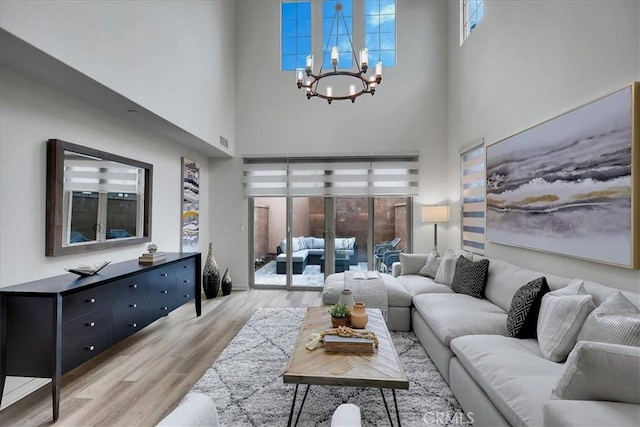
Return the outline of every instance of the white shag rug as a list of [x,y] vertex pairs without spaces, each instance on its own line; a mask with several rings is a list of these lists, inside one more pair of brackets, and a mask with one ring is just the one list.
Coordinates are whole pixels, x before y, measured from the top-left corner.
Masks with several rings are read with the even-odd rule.
[[[305,308],[276,308],[272,309],[258,309],[221,354],[214,364],[194,386],[191,391],[204,393],[211,397],[216,405],[221,426],[286,426],[296,385],[283,383],[282,375],[306,310]],[[401,332],[391,332],[393,341],[404,369],[410,381],[409,390],[395,390],[402,426],[453,425],[465,424],[467,419],[448,386],[413,333]],[[298,425],[303,426],[330,426],[332,412],[342,403],[353,403],[361,408],[363,426],[390,425],[379,390],[351,387],[311,386]],[[396,421],[391,390],[384,391],[395,425]],[[306,386],[301,385],[298,391],[296,414]]]

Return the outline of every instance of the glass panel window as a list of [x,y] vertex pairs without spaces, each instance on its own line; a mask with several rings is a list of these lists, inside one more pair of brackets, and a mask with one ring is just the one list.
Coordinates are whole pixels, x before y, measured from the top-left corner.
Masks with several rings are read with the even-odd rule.
[[331,47],[338,47],[339,59],[338,68],[347,69],[351,68],[353,64],[353,54],[349,38],[353,36],[353,8],[352,0],[340,0],[339,2],[342,7],[341,13],[336,14],[336,8],[337,0],[323,0],[323,48],[325,49],[323,63],[323,68],[332,68],[331,61]]
[[311,53],[311,1],[286,1],[281,3],[281,69],[284,71],[295,71],[296,68],[304,68],[306,61],[306,56]]
[[465,41],[468,36],[474,31],[477,25],[484,15],[484,0],[460,0],[461,10],[461,44]]
[[369,57],[370,67],[381,60],[385,67],[392,67],[396,65],[396,56],[395,33],[396,29],[395,8],[396,7],[395,0],[365,0],[365,44],[369,51]]

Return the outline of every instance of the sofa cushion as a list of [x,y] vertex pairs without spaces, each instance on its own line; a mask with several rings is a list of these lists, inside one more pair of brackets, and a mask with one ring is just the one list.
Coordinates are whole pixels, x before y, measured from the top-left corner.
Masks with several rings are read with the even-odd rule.
[[593,341],[625,345],[634,346],[640,346],[640,310],[633,305],[621,292],[616,292],[610,296],[587,317],[578,335],[577,341]]
[[543,420],[545,426],[583,427],[586,426],[609,426],[613,427],[628,426],[636,426],[640,425],[640,412],[637,405],[623,403],[602,401],[551,400],[544,403],[543,410]]
[[[295,262],[303,262],[307,259],[308,255],[308,250],[302,250],[292,253],[292,261]],[[277,261],[280,262],[286,262],[286,258],[287,254],[286,253],[282,253],[277,256]]]
[[454,292],[466,294],[478,298],[484,298],[484,290],[486,285],[489,262],[486,258],[475,262],[467,259],[463,256],[459,256],[456,262],[455,274],[451,283],[451,287]]
[[301,239],[304,245],[304,248],[307,249],[312,249],[313,247],[315,237],[302,237]]
[[478,299],[467,295],[451,293],[423,294],[413,297],[413,304],[435,334],[444,344],[449,345],[452,339],[460,336],[469,335],[486,334],[507,335],[506,322],[507,313],[499,307],[486,300]]
[[435,281],[439,283],[447,285],[451,285],[455,272],[456,263],[458,257],[454,251],[448,248],[442,257],[442,258],[439,264],[438,269],[435,276]]
[[511,425],[543,426],[542,406],[550,397],[552,388],[556,383],[562,369],[562,365],[550,361],[542,357],[536,339],[526,339],[522,340],[498,335],[469,335],[456,338],[451,343],[451,348],[463,366],[482,388]]
[[571,285],[561,289],[548,293],[543,297],[539,314],[537,328],[537,335],[541,351],[544,357],[555,362],[563,362],[576,343],[577,336],[586,318],[595,307],[592,301],[592,296],[584,294],[582,283],[576,283],[576,286]]
[[515,293],[520,287],[541,276],[545,276],[550,289],[555,290],[565,286],[569,283],[569,279],[534,271],[528,270],[518,266],[499,259],[490,258],[490,262],[487,283],[485,290],[485,298],[498,305],[506,311],[509,311],[512,299]]
[[421,254],[412,254],[400,253],[399,256],[401,267],[400,275],[413,275],[417,274],[420,269],[424,266],[427,259],[429,255]]
[[[385,274],[380,275],[384,282],[387,289],[388,303],[388,307],[410,307],[412,302],[412,297],[398,281],[395,277]],[[329,275],[325,281],[322,298],[324,304],[336,304],[344,287],[344,273],[336,273]]]
[[324,249],[324,245],[325,243],[324,238],[318,238],[314,237],[313,240],[312,248],[310,248],[315,250],[319,249]]
[[536,327],[542,298],[549,290],[545,277],[541,277],[530,282],[519,289],[514,296],[508,313],[507,322],[507,329],[510,337],[521,338],[537,338]]
[[424,265],[420,269],[417,274],[422,276],[427,277],[434,279],[436,275],[439,266],[442,258],[438,256],[436,251],[434,250],[429,253],[426,261]]
[[433,279],[419,275],[405,275],[403,276],[398,276],[397,279],[406,290],[413,296],[428,293],[453,293],[452,289],[448,286],[442,284],[436,283]]
[[640,404],[640,348],[630,346],[582,341],[578,343],[567,359],[561,376],[556,386],[552,391],[553,399],[582,400],[603,400],[627,403]]

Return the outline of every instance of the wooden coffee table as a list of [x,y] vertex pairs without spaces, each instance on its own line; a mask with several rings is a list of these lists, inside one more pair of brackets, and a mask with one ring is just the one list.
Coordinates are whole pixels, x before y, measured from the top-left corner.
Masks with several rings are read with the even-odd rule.
[[392,390],[397,422],[400,427],[400,418],[397,405],[395,389],[409,389],[409,382],[400,362],[385,322],[379,309],[366,309],[370,319],[365,329],[375,332],[379,342],[379,348],[372,353],[343,353],[327,352],[320,346],[311,352],[305,348],[311,334],[321,332],[332,327],[327,307],[311,307],[307,311],[283,375],[283,382],[296,384],[288,423],[289,427],[292,422],[299,384],[307,384],[303,399],[297,414],[295,424],[297,425],[310,385],[346,386],[379,388],[389,419],[393,423],[383,390],[388,387]]

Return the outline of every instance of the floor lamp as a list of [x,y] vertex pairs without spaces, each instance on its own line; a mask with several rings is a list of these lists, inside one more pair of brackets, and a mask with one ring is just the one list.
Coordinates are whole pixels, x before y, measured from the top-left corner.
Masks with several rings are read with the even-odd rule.
[[423,206],[421,214],[422,218],[422,223],[434,223],[434,249],[437,255],[439,255],[437,249],[437,227],[438,223],[448,223],[450,218],[449,213],[449,206]]

